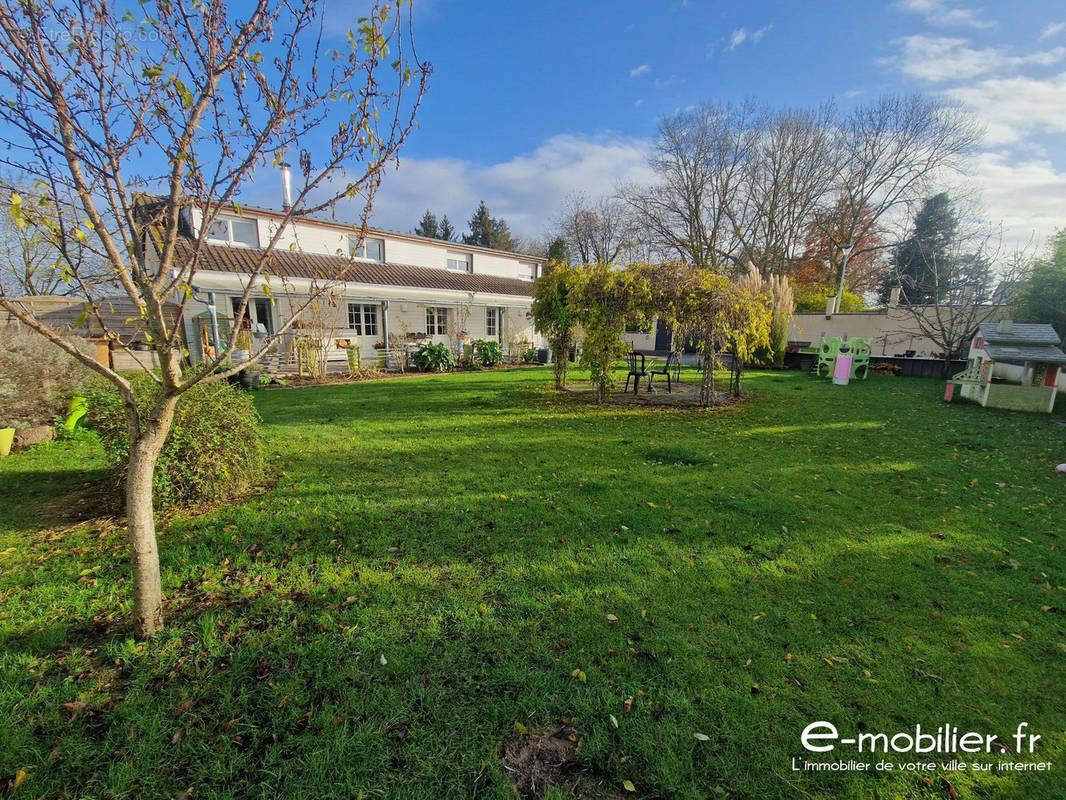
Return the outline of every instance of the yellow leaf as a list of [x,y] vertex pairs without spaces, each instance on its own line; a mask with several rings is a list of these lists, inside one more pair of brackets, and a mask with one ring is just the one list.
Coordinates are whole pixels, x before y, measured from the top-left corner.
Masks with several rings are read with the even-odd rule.
[[26,781],[30,774],[23,769],[18,769],[15,775],[13,787],[17,789],[20,785]]
[[648,500],[647,505],[653,508],[658,508],[658,506],[654,503],[649,501]]
[[520,722],[515,720],[514,726],[516,731],[520,734],[528,734],[528,729]]
[[623,780],[622,784],[623,788],[630,792],[635,792],[636,788],[632,781],[628,780]]

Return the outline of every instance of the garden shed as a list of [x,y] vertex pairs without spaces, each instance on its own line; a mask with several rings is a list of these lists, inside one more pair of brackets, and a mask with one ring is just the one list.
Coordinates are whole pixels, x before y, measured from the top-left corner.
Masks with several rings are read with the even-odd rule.
[[1055,403],[1059,370],[1066,362],[1066,354],[1060,349],[1061,339],[1052,326],[1047,324],[1016,324],[1008,319],[997,323],[981,323],[972,336],[968,368],[950,378],[945,399],[950,401],[955,385],[959,385],[961,395],[982,405],[1024,411],[1051,413]]

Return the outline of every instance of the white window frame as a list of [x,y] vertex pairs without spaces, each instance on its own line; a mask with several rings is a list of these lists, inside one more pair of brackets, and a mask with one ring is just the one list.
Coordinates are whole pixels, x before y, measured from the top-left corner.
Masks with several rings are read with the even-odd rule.
[[[472,254],[455,251],[446,251],[446,258],[445,267],[450,271],[469,274],[472,274]],[[462,267],[456,266],[461,263]]]
[[441,335],[447,335],[447,331],[449,311],[448,307],[436,307],[430,306],[426,308],[426,332],[428,336]]
[[349,330],[354,331],[357,336],[371,336],[376,337],[378,333],[378,308],[376,304],[356,303],[352,302],[347,304]]
[[[358,235],[349,235],[349,255],[357,258],[376,262],[377,263],[385,263],[385,239],[377,237],[365,237],[360,244]],[[379,244],[379,257],[375,258],[367,255],[367,245],[370,241]]]
[[488,307],[486,310],[486,336],[497,338],[499,337],[499,309],[495,307]]
[[[224,216],[218,216],[207,230],[207,241],[223,242],[233,245],[257,250],[260,246],[258,223],[255,218],[244,218]],[[251,226],[247,229],[254,232],[254,244],[234,238],[234,224],[242,226]],[[215,227],[225,225],[225,235],[222,236],[220,231],[216,232]]]
[[523,280],[533,281],[536,280],[538,266],[536,262],[524,261],[519,261],[519,265],[520,269],[519,274],[519,278]]

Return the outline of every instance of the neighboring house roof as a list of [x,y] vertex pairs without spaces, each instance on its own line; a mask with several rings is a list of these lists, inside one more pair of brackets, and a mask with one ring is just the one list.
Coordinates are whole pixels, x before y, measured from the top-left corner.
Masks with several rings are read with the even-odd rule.
[[[54,330],[88,338],[101,337],[104,333],[96,314],[85,312],[87,301],[75,297],[39,296],[19,298],[15,300],[31,312],[38,320]],[[113,297],[96,300],[107,331],[119,335],[123,344],[145,341],[139,311],[128,297]],[[169,326],[174,326],[181,306],[174,303],[166,303],[163,307],[164,318]]]
[[998,323],[992,322],[979,323],[978,330],[979,334],[986,342],[1017,346],[1034,345],[1059,345],[1062,340],[1050,324],[1024,324],[1014,323],[1010,332],[1003,332],[999,330]]
[[[473,292],[529,297],[533,296],[533,282],[490,275],[452,272],[443,269],[399,264],[352,260],[339,256],[277,249],[268,255],[265,271],[272,277],[299,278],[314,280],[337,280],[350,283]],[[203,243],[197,270],[249,274],[256,269],[263,254],[262,250]],[[190,241],[183,239],[178,241],[177,255],[180,260],[191,257],[194,247]]]
[[1066,365],[1066,353],[1054,345],[1030,345],[1014,346],[995,343],[986,343],[983,348],[990,358],[998,362],[1016,362],[1020,363],[1029,362]]
[[[440,239],[386,229],[367,226],[367,233],[371,235],[383,235],[424,242],[454,249],[490,253],[543,264],[547,262],[545,257],[516,251],[510,251],[470,244],[464,242]],[[361,226],[332,219],[303,215],[293,215],[289,220],[289,224],[298,224],[305,223],[341,229],[353,234],[361,231]],[[224,213],[254,216],[267,216],[280,220],[286,216],[285,212],[263,207],[244,204],[235,204],[224,207]],[[145,211],[150,213],[164,207],[168,200],[164,196],[142,193],[137,196]],[[185,225],[184,231],[188,236],[192,233],[190,220],[186,218],[182,220]]]

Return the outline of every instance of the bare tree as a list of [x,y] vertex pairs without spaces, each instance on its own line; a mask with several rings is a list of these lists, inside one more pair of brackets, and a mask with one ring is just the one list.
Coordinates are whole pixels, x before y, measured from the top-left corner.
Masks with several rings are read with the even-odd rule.
[[952,359],[963,357],[968,342],[980,323],[1005,317],[1009,314],[1009,303],[1015,287],[1024,275],[1032,254],[1020,249],[1002,258],[1002,232],[988,227],[972,208],[958,215],[958,226],[947,241],[931,243],[920,237],[913,237],[898,247],[919,251],[916,255],[923,260],[922,281],[914,290],[919,295],[917,299],[906,297],[908,283],[898,258],[892,262],[896,280],[903,294],[899,308],[907,322],[908,330],[897,333],[911,335],[917,330],[940,348],[943,360],[943,376],[948,377]]
[[825,222],[823,234],[831,249],[831,258],[838,281],[843,264],[843,246],[854,245],[849,258],[856,258],[899,240],[887,230],[891,222],[899,223],[909,209],[929,196],[934,183],[960,167],[963,159],[980,140],[983,131],[980,125],[960,110],[917,95],[886,96],[852,111],[836,130],[832,156],[834,167],[833,184],[825,206],[815,220]]
[[742,261],[754,263],[764,278],[772,274],[786,274],[801,255],[810,223],[816,210],[830,188],[834,173],[832,155],[832,127],[835,111],[830,103],[814,109],[790,109],[766,114],[760,121],[758,134],[743,172],[743,186],[729,212],[733,227],[743,244]]
[[672,257],[701,269],[733,265],[740,254],[741,239],[735,230],[739,197],[744,188],[744,171],[758,140],[758,110],[752,102],[737,107],[705,105],[661,119],[650,163],[659,180],[651,187],[629,186],[621,188],[620,196],[630,207],[647,235],[660,250]]
[[[46,231],[90,311],[112,340],[121,344],[101,313],[99,296],[80,273],[83,251],[104,259],[139,314],[144,335],[154,344],[159,366],[151,398],[138,398],[133,382],[75,349],[0,287],[0,306],[114,383],[124,400],[130,441],[125,497],[139,636],[152,636],[164,624],[152,494],[153,471],[180,396],[200,382],[226,378],[261,357],[309,305],[344,273],[324,277],[293,307],[294,315],[245,362],[227,367],[223,351],[194,368],[182,362],[181,319],[203,256],[206,236],[220,209],[234,205],[257,169],[294,159],[298,176],[290,207],[258,254],[234,317],[243,319],[253,289],[266,277],[274,248],[294,218],[330,209],[343,199],[359,197],[363,205],[363,228],[385,164],[395,157],[411,129],[431,69],[414,55],[410,16],[388,3],[372,4],[340,50],[323,46],[323,19],[318,4],[264,0],[230,9],[220,0],[177,0],[140,5],[141,18],[118,14],[106,0],[46,3],[35,0],[0,1],[0,80],[5,100],[0,106],[2,161],[22,169],[56,205],[73,196],[77,202]],[[164,313],[167,302],[181,310],[174,325]],[[191,241],[181,237],[191,217],[198,225]],[[226,350],[231,351],[242,329],[234,324]],[[12,218],[26,222],[25,210],[12,203]],[[158,197],[145,199],[143,190],[156,190]]]
[[[61,253],[51,240],[48,231],[58,225],[57,216],[70,206],[70,198],[64,198],[64,207],[57,207],[49,196],[16,179],[0,179],[0,191],[5,200],[18,202],[22,209],[19,219],[7,214],[0,216],[0,285],[8,287],[9,291],[25,296],[66,295],[78,292],[78,286],[73,282],[70,270],[65,268]],[[78,252],[78,256],[85,260],[79,267],[79,272],[86,283],[95,286],[109,282],[110,271],[102,260],[86,252]]]
[[565,241],[570,252],[571,260],[577,263],[613,263],[626,253],[634,240],[634,227],[627,207],[619,198],[603,196],[592,201],[585,192],[574,192],[564,199],[563,206],[555,222],[558,231]]

